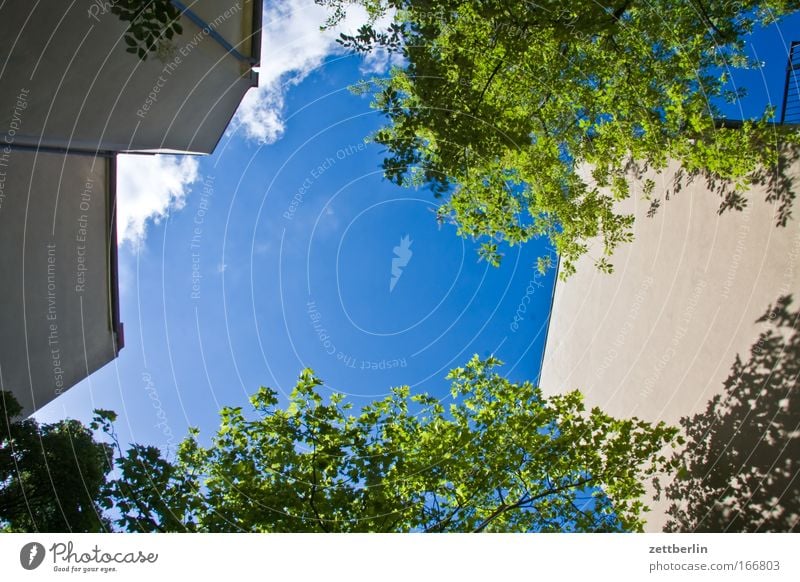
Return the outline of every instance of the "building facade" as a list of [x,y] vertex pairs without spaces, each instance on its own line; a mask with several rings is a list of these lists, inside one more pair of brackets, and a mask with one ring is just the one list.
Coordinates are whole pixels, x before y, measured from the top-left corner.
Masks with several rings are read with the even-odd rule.
[[143,60],[129,51],[125,36],[129,26],[110,11],[114,1],[79,0],[69,3],[5,3],[0,8],[0,265],[4,294],[0,307],[0,390],[11,390],[29,415],[113,359],[125,343],[118,302],[116,220],[116,154],[121,152],[148,155],[156,153],[211,154],[227,127],[245,93],[257,84],[262,6],[258,0],[201,0],[171,3],[180,10],[181,31]]
[[[667,171],[633,180],[632,196],[621,209],[635,215],[635,242],[621,247],[613,254],[614,274],[606,275],[593,268],[593,250],[580,261],[576,275],[556,285],[540,385],[549,394],[581,389],[588,403],[618,417],[632,417],[679,426],[688,434],[686,447],[679,450],[682,480],[661,479],[667,489],[654,501],[655,488],[650,487],[648,530],[789,531],[797,524],[800,489],[796,478],[800,456],[797,433],[800,411],[797,398],[800,292],[800,207],[795,194],[800,184],[800,160],[788,151],[777,174],[766,175],[767,182],[747,192],[745,208],[720,212],[720,186],[700,176],[690,178],[674,164]],[[641,197],[645,178],[652,178],[657,185],[651,201]]]

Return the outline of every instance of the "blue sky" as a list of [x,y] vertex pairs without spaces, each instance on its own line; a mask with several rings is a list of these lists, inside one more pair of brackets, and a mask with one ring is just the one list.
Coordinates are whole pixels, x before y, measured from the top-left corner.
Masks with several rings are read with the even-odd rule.
[[[41,410],[36,417],[47,422],[68,416],[88,421],[93,407],[117,410],[121,439],[167,446],[180,442],[189,426],[199,426],[206,438],[215,430],[221,405],[241,406],[261,384],[289,393],[301,368],[312,367],[325,382],[326,389],[350,394],[359,406],[400,384],[443,395],[447,370],[464,364],[473,353],[495,355],[507,363],[502,371],[514,380],[536,379],[543,350],[554,272],[542,277],[534,269],[536,257],[550,252],[544,240],[509,250],[499,269],[478,261],[475,243],[456,237],[453,225],[437,225],[433,213],[436,201],[428,191],[399,188],[383,180],[379,167],[383,157],[379,145],[364,145],[364,138],[382,124],[366,98],[354,96],[346,88],[366,74],[359,57],[335,54],[330,38],[319,42],[317,14],[274,10],[266,12],[263,89],[259,89],[261,134],[245,121],[227,133],[213,155],[166,168],[178,182],[157,208],[139,221],[138,246],[125,241],[120,248],[120,298],[126,345],[119,358]],[[749,85],[751,96],[741,104],[743,116],[759,114],[769,98],[780,104],[786,49],[800,18],[782,23],[783,39],[776,26],[760,33],[753,42],[766,66],[762,72],[737,74],[736,81]],[[311,56],[298,62],[290,42],[301,42]],[[270,64],[279,44],[286,53],[283,68]],[[405,236],[411,241],[401,259],[394,251]],[[400,270],[392,289],[393,258]],[[120,191],[120,207],[127,193]]]
[[[545,243],[517,247],[508,253],[499,269],[478,261],[475,243],[457,237],[453,225],[438,226],[434,216],[435,200],[428,191],[399,188],[383,180],[379,167],[383,157],[379,145],[364,145],[364,137],[380,126],[381,118],[369,106],[369,99],[353,96],[345,87],[362,77],[358,57],[335,58],[286,94],[286,133],[272,145],[259,146],[237,134],[226,136],[214,155],[199,160],[198,176],[182,209],[147,227],[146,239],[136,252],[128,243],[120,248],[121,313],[127,342],[119,358],[37,414],[44,421],[67,415],[87,420],[93,407],[117,410],[121,437],[162,446],[180,441],[188,426],[200,426],[207,436],[216,426],[220,405],[245,405],[247,396],[263,384],[288,393],[302,368],[312,367],[331,389],[352,395],[357,406],[386,393],[390,387],[406,383],[416,390],[443,393],[447,371],[466,362],[474,354],[495,354],[507,363],[503,370],[518,380],[534,378],[539,368],[554,272],[542,277],[533,268],[537,255],[548,252]],[[411,255],[391,291],[392,261],[403,237],[409,237]]]

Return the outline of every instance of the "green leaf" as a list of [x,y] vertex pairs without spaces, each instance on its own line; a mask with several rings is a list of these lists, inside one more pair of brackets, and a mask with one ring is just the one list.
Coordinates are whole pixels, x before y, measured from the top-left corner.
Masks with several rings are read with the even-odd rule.
[[[394,3],[377,0],[317,0],[332,9],[332,22],[338,22],[353,3],[392,22],[386,29],[373,20],[352,35],[342,34],[339,43],[362,54],[381,49],[401,53],[407,66],[393,69],[389,78],[360,83],[355,92],[373,91],[373,107],[383,113],[386,124],[371,137],[387,149],[383,175],[392,183],[414,187],[425,186],[444,200],[435,218],[455,223],[458,235],[480,242],[479,258],[499,266],[505,248],[546,236],[560,258],[560,276],[567,279],[593,240],[601,240],[605,257],[595,262],[598,269],[611,273],[614,250],[632,240],[633,217],[623,213],[617,203],[629,197],[632,178],[648,169],[648,181],[674,159],[690,174],[701,173],[741,195],[774,169],[780,144],[800,144],[800,131],[788,130],[777,139],[766,115],[733,129],[720,129],[713,103],[724,98],[741,99],[741,87],[731,93],[717,70],[750,65],[743,43],[754,27],[798,10],[798,2],[785,0],[756,3],[705,2],[701,19],[694,4],[655,0],[646,10],[624,1],[615,7],[589,0],[574,0],[566,10],[563,0],[537,1],[535,10],[523,0],[447,3],[432,11],[430,1],[409,0],[397,11]],[[552,261],[537,262],[540,271],[553,266]],[[772,183],[769,200],[783,187]],[[726,207],[742,207],[731,197]],[[646,197],[654,186],[645,181]]]

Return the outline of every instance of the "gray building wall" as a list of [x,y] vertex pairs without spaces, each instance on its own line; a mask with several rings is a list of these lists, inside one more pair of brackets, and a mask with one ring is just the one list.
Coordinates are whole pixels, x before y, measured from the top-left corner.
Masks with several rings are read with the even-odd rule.
[[[619,417],[636,417],[678,425],[683,418],[687,428],[705,426],[690,439],[685,454],[703,453],[707,458],[707,474],[696,478],[695,487],[702,488],[716,481],[727,485],[709,504],[717,507],[702,525],[709,525],[713,513],[719,530],[734,515],[722,516],[725,505],[736,502],[734,490],[744,490],[745,473],[758,465],[766,484],[780,470],[792,477],[770,494],[778,505],[797,493],[797,484],[792,485],[800,458],[796,432],[773,430],[776,417],[797,424],[796,376],[779,377],[776,371],[796,367],[800,356],[789,349],[788,339],[770,361],[774,371],[754,362],[766,345],[760,333],[796,337],[797,324],[778,326],[774,308],[780,296],[793,295],[792,312],[800,303],[800,207],[796,200],[790,205],[794,214],[783,227],[775,226],[781,200],[767,201],[768,186],[754,187],[747,195],[747,208],[718,214],[721,196],[700,177],[675,188],[679,169],[674,165],[661,175],[648,174],[657,184],[654,196],[662,201],[654,217],[647,216],[652,204],[641,197],[642,180],[634,180],[634,194],[622,207],[636,216],[635,242],[618,249],[613,258],[616,272],[607,276],[592,266],[596,248],[580,261],[576,275],[556,286],[540,384],[546,394],[581,389],[589,403]],[[648,530],[660,531],[667,519],[665,512],[672,501],[651,502]],[[800,188],[800,161],[785,161],[785,176],[794,180],[793,192]],[[745,443],[740,436],[749,431],[753,438]],[[736,420],[730,414],[738,406]]]
[[[16,144],[88,150],[212,152],[247,90],[257,84],[250,62],[236,58],[187,16],[181,18],[183,33],[171,39],[173,53],[160,59],[151,53],[145,62],[129,52],[123,37],[128,25],[101,6],[108,4],[94,0],[78,0],[74,2],[5,3],[0,9],[0,114],[0,135],[11,133]],[[261,24],[253,15],[253,0],[199,0],[185,3],[200,11],[213,32],[240,35],[225,40],[240,50],[261,50],[252,28]],[[27,103],[23,116],[13,114],[20,92],[25,94]]]
[[123,343],[117,304],[116,245],[113,207],[116,181],[114,152],[169,152],[212,153],[247,90],[256,85],[262,8],[260,0],[190,0],[174,4],[182,10],[182,34],[174,36],[159,54],[150,53],[144,62],[129,52],[125,37],[128,25],[110,11],[112,3],[104,0],[76,0],[72,2],[0,2],[0,184],[0,278],[4,283],[4,295],[0,307],[0,388],[13,391],[28,415],[114,358]]
[[121,340],[117,335],[115,262],[116,252],[110,203],[113,199],[114,158],[41,153],[0,146],[0,272],[3,276],[0,309],[0,389],[12,391],[23,406],[26,414],[30,414],[115,357]]

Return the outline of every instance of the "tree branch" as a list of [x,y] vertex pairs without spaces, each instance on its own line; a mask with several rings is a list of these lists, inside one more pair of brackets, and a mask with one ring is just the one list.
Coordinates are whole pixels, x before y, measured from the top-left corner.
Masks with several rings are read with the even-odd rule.
[[612,16],[615,22],[618,22],[630,6],[630,0],[626,0],[622,5],[615,10]]
[[594,480],[593,476],[574,483],[570,483],[566,485],[550,489],[534,496],[525,495],[516,502],[509,505],[502,503],[486,518],[473,530],[473,533],[480,533],[493,521],[498,517],[504,513],[521,507],[537,500],[560,492],[572,488],[584,485]]
[[473,114],[476,113],[478,108],[482,102],[486,93],[494,78],[497,73],[503,64],[501,59],[495,67],[485,85],[482,90],[477,102],[473,110]]
[[729,42],[729,35],[719,29],[711,18],[701,1],[702,0],[691,0],[692,2],[698,9],[700,11],[702,20],[719,36],[722,41]]
[[455,516],[459,511],[463,509],[461,502],[457,500],[457,505],[449,515],[443,519],[425,529],[423,533],[439,532],[443,531],[443,529]]
[[310,506],[317,520],[319,527],[326,533],[330,533],[327,527],[321,517],[316,506],[315,499],[317,488],[316,465],[316,440],[313,431],[309,431],[312,437],[312,444],[313,444],[311,465],[312,463],[312,486],[309,498]]

